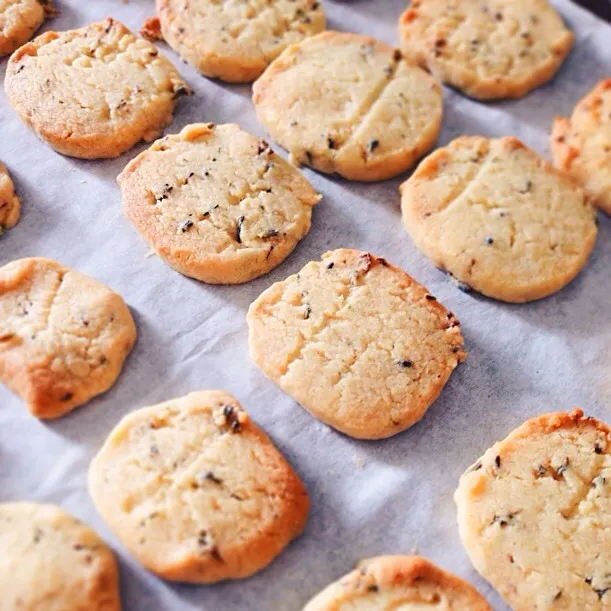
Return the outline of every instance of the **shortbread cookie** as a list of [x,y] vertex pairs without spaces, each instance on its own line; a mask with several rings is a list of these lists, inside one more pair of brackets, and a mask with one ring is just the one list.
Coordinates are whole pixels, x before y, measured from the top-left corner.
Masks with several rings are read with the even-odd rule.
[[304,528],[309,508],[308,494],[297,475],[268,438],[252,421],[233,396],[220,391],[204,391],[129,413],[116,427],[90,466],[89,488],[95,504],[105,520],[130,552],[148,569],[166,579],[196,583],[207,583],[248,577],[268,565]]
[[456,576],[443,570],[425,558],[414,556],[381,556],[362,561],[355,570],[330,585],[315,597],[305,606],[303,611],[390,611],[394,610],[415,611],[430,607],[442,611],[492,611],[490,606],[474,587]]
[[441,126],[442,114],[442,94],[438,82],[421,69],[403,60],[398,50],[365,36],[329,31],[287,48],[254,85],[253,98],[259,119],[274,139],[290,152],[294,162],[309,165],[322,172],[337,173],[349,179],[368,181],[387,179],[408,169],[433,146]]
[[465,357],[459,321],[424,288],[404,272],[372,254],[354,250],[341,249],[324,254],[321,262],[311,262],[297,274],[271,286],[251,305],[247,316],[251,356],[264,373],[313,415],[329,425],[353,437],[368,439],[386,438],[407,429],[421,418],[439,394],[455,368]]
[[452,274],[464,288],[471,288],[487,296],[509,302],[525,302],[545,297],[561,289],[577,275],[586,263],[595,243],[597,232],[595,211],[583,190],[569,177],[557,170],[512,136],[493,140],[481,137],[461,137],[427,157],[412,176],[401,186],[403,219],[414,242],[436,265]]
[[20,217],[21,207],[19,197],[16,195],[14,186],[6,167],[0,161],[0,237],[6,230],[15,226]]
[[23,46],[12,55],[7,68],[5,88],[10,103],[22,119],[43,139],[58,152],[66,155],[88,159],[117,157],[143,139],[149,141],[159,136],[163,127],[170,123],[177,98],[191,92],[172,64],[149,42],[137,37],[119,22],[109,18],[103,22],[95,23],[81,29],[63,32],[48,32]]
[[30,39],[34,33],[42,24],[47,17],[53,16],[56,12],[52,0],[0,0],[0,57],[11,53]]
[[574,37],[548,0],[413,0],[401,18],[399,27],[402,50],[406,56],[427,69],[445,83],[461,90],[467,95],[484,100],[521,97],[553,77],[572,48]]
[[0,504],[0,611],[120,611],[119,581],[117,565],[113,554],[93,530],[54,505],[25,502]]
[[455,497],[458,509],[458,520],[461,539],[474,566],[499,592],[513,609],[521,611],[540,610],[600,611],[611,609],[611,431],[608,426],[592,418],[584,418],[581,410],[577,409],[570,413],[554,413],[532,418],[494,446],[462,476]]
[[251,82],[261,75],[268,65],[288,46],[325,30],[325,16],[322,3],[316,0],[250,0],[246,2],[219,2],[215,0],[191,0],[188,4],[182,0],[156,0],[161,37],[183,58],[204,75],[230,82]]
[[576,107],[570,120],[563,117],[556,118],[551,137],[551,149],[557,166],[577,179],[593,197],[595,202],[602,210],[611,216],[611,78],[599,83]]
[[77,271],[69,269],[54,261],[42,258],[30,258],[13,261],[0,269],[0,381],[23,399],[32,413],[39,418],[49,419],[61,416],[109,389],[118,377],[124,362],[136,339],[136,328],[129,310],[121,297],[99,282]]
[[165,137],[130,162],[118,178],[122,190],[125,212],[142,236],[168,264],[181,273],[205,282],[227,284],[246,282],[267,272],[283,261],[310,229],[312,208],[320,198],[305,178],[294,168],[273,152],[267,143],[233,125],[194,124],[184,128],[180,134]]

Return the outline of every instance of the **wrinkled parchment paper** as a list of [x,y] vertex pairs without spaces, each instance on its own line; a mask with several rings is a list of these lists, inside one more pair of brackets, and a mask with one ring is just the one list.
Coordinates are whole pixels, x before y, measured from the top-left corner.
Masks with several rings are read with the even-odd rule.
[[[599,240],[591,261],[576,281],[557,295],[530,305],[511,306],[460,292],[416,250],[401,223],[397,186],[406,176],[376,185],[357,184],[304,171],[325,198],[315,210],[311,233],[277,270],[249,284],[232,287],[207,286],[179,275],[153,256],[123,215],[116,175],[144,145],[116,160],[88,162],[62,157],[43,144],[19,121],[0,90],[0,158],[9,167],[23,202],[23,215],[19,225],[0,239],[0,264],[34,254],[54,258],[99,279],[123,295],[133,311],[139,330],[139,341],[114,389],[68,416],[46,425],[30,417],[21,401],[0,386],[0,500],[36,500],[56,503],[96,528],[111,543],[120,560],[124,604],[127,611],[237,610],[296,611],[324,585],[346,573],[360,558],[381,554],[418,552],[475,584],[498,610],[507,609],[489,586],[474,572],[459,541],[452,496],[460,474],[490,446],[530,416],[579,404],[589,413],[611,423],[611,219],[601,216]],[[85,486],[88,463],[116,422],[128,411],[201,389],[218,387],[233,392],[294,465],[311,492],[312,510],[307,531],[268,568],[249,580],[205,587],[170,585],[141,569],[111,534],[93,508]],[[469,355],[420,425],[381,443],[355,441],[326,428],[265,379],[248,357],[245,315],[249,304],[273,282],[285,278],[327,250],[339,247],[366,249],[391,260],[422,282],[461,319]],[[611,27],[566,0],[555,3],[577,35],[576,48],[555,80],[522,100],[489,104],[475,103],[446,88],[444,126],[439,145],[463,134],[515,135],[546,156],[548,133],[554,115],[570,113],[575,103],[601,78],[611,76]],[[246,86],[230,86],[204,79],[161,44],[197,94],[180,102],[171,133],[194,121],[234,122],[263,137]],[[405,6],[404,0],[325,0],[330,28],[367,33],[396,45],[396,22]],[[136,31],[153,11],[153,0],[58,0],[63,14],[47,24],[46,29],[71,29],[111,15]]]

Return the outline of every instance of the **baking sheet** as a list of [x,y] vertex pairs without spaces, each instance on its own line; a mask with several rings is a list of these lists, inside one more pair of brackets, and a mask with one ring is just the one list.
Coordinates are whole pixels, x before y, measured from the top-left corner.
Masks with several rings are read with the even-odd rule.
[[[116,160],[89,162],[66,158],[53,152],[20,123],[0,90],[0,158],[9,167],[24,205],[20,224],[0,239],[0,264],[19,257],[39,255],[57,259],[103,281],[122,294],[134,312],[140,339],[114,389],[62,419],[45,425],[30,417],[21,401],[0,386],[0,501],[33,500],[57,503],[96,528],[114,546],[120,561],[125,610],[297,610],[326,584],[347,572],[359,558],[381,554],[418,552],[475,584],[498,611],[507,608],[471,567],[458,538],[452,496],[461,472],[495,441],[533,415],[578,404],[597,417],[611,422],[611,220],[601,216],[599,241],[589,265],[573,284],[553,297],[530,305],[510,306],[460,292],[416,250],[401,223],[397,186],[406,176],[380,184],[357,184],[304,171],[325,198],[315,210],[311,233],[281,266],[263,278],[242,286],[213,288],[178,275],[154,256],[124,217],[115,176],[144,145]],[[88,462],[121,416],[133,409],[183,395],[193,390],[218,387],[231,391],[274,440],[306,482],[313,504],[307,531],[267,569],[249,580],[206,587],[171,585],[140,569],[106,528],[85,491]],[[424,284],[461,319],[469,355],[420,425],[381,443],[356,441],[336,433],[315,420],[265,378],[248,358],[245,316],[249,303],[273,282],[292,274],[327,250],[339,247],[367,249],[402,267]],[[611,76],[611,27],[566,0],[555,3],[577,35],[576,48],[555,80],[522,100],[484,105],[445,89],[445,120],[440,145],[462,134],[515,135],[539,152],[548,156],[547,137],[554,115],[569,113],[576,102],[601,78]],[[170,133],[194,121],[234,122],[262,137],[265,133],[256,120],[248,86],[228,86],[202,78],[162,44],[197,95],[181,100]],[[396,45],[396,22],[406,3],[402,0],[325,0],[330,28],[367,33]],[[46,29],[71,29],[111,15],[136,31],[153,11],[153,0],[57,0],[63,12]]]

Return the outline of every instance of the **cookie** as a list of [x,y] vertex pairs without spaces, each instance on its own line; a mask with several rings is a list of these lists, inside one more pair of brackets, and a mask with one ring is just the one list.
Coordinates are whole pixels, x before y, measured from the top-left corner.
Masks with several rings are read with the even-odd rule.
[[19,197],[16,195],[14,186],[6,167],[0,161],[0,237],[6,230],[15,226],[20,218],[21,209]]
[[143,566],[165,579],[195,583],[207,583],[248,577],[268,565],[304,529],[309,508],[308,495],[301,481],[267,436],[255,425],[233,396],[221,391],[201,391],[154,406],[131,412],[117,425],[92,463],[89,472],[89,489],[98,511],[125,546]]
[[305,178],[294,168],[273,152],[267,143],[242,130],[236,125],[193,124],[184,128],[179,134],[165,137],[130,162],[118,178],[122,191],[125,213],[148,244],[152,246],[161,258],[179,272],[202,281],[217,284],[232,284],[245,282],[266,273],[285,259],[310,229],[312,208],[320,198]]
[[10,54],[30,39],[35,31],[42,25],[46,18],[56,14],[52,0],[0,0],[0,57]]
[[206,76],[239,83],[250,82],[260,76],[267,67],[286,47],[324,30],[326,21],[322,3],[315,0],[253,0],[249,2],[219,2],[215,0],[156,0],[158,22],[149,23],[147,30],[154,28],[152,36],[163,38],[181,57]]
[[403,220],[416,246],[438,266],[454,276],[465,290],[471,288],[487,296],[507,302],[521,303],[545,297],[561,289],[573,279],[585,265],[594,246],[597,234],[595,212],[584,192],[571,178],[560,172],[515,138],[488,139],[483,137],[461,137],[427,157],[401,188]]
[[461,478],[455,497],[457,506],[460,537],[475,568],[494,586],[513,609],[602,611],[611,607],[611,431],[607,425],[592,418],[584,418],[582,410],[576,409],[571,413],[553,413],[532,418],[490,449]]
[[191,92],[172,64],[160,55],[155,46],[131,33],[125,26],[109,18],[80,29],[63,32],[48,32],[21,47],[12,55],[7,67],[5,88],[9,101],[22,120],[55,150],[65,155],[89,159],[117,157],[142,140],[150,141],[159,136],[163,128],[170,123],[177,98]]
[[290,46],[270,66],[253,86],[253,98],[259,118],[274,140],[290,152],[293,163],[309,165],[322,172],[335,173],[352,180],[373,181],[389,178],[407,170],[432,147],[440,130],[442,118],[442,94],[438,82],[421,69],[405,61],[398,50],[366,36],[328,31]]
[[28,258],[14,261],[0,268],[0,381],[24,400],[32,414],[41,419],[52,419],[63,415],[109,389],[115,382],[136,339],[136,328],[129,310],[121,297],[99,282],[77,271],[69,269],[54,261],[42,258]]
[[523,97],[530,91],[552,79],[571,50],[574,42],[574,36],[548,0],[412,0],[411,4],[401,17],[399,27],[402,52],[410,59],[427,69],[443,82],[462,91],[469,96],[483,100]]
[[2,555],[0,570],[0,611],[120,611],[119,578],[117,565],[113,554],[93,530],[54,505],[25,502],[0,503],[0,548]]
[[367,439],[386,438],[407,429],[421,418],[440,393],[456,366],[466,358],[459,321],[422,286],[400,269],[369,253],[355,250],[341,249],[324,254],[321,261],[308,263],[299,273],[271,286],[250,307],[247,316],[251,356],[263,373],[319,420],[352,437]]
[[362,561],[355,570],[330,585],[306,604],[303,611],[346,611],[360,609],[371,611],[390,611],[398,608],[404,611],[413,611],[430,607],[450,611],[493,611],[485,600],[471,585],[454,575],[445,571],[423,557],[413,556],[381,556]]
[[581,183],[592,196],[596,205],[611,216],[611,78],[600,82],[576,107],[570,119],[556,117],[551,136],[551,150],[557,167],[571,175]]

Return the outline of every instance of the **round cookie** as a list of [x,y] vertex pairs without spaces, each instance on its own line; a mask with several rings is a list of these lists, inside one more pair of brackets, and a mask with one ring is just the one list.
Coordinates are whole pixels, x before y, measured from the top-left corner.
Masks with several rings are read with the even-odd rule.
[[215,0],[192,0],[188,4],[181,0],[157,0],[156,4],[161,37],[184,59],[204,75],[230,82],[250,82],[259,77],[271,62],[288,46],[324,30],[326,21],[322,3],[316,0],[251,0],[247,2],[219,2]]
[[6,230],[15,226],[20,218],[21,209],[19,197],[16,195],[14,186],[6,167],[0,161],[0,237]]
[[556,117],[551,136],[551,150],[557,166],[577,179],[593,197],[595,204],[611,216],[611,78],[602,81],[578,104],[569,120],[563,117]]
[[355,570],[330,585],[306,604],[303,611],[388,611],[400,609],[404,611],[415,611],[430,607],[446,611],[492,611],[491,607],[473,586],[422,557],[414,556],[381,556],[362,561]]
[[386,438],[407,429],[421,418],[440,393],[456,366],[466,358],[459,321],[422,286],[400,269],[369,253],[353,250],[341,249],[324,254],[321,262],[311,262],[297,274],[271,286],[252,303],[247,316],[251,356],[262,372],[318,419],[350,436],[365,439]]
[[268,565],[304,529],[309,508],[307,492],[296,474],[270,440],[252,421],[233,396],[220,391],[203,391],[130,413],[117,425],[92,463],[89,472],[89,489],[97,509],[125,546],[143,566],[165,579],[195,583],[207,583],[248,577]]
[[398,50],[365,36],[328,31],[287,48],[270,66],[253,87],[253,100],[260,120],[274,139],[291,153],[292,162],[309,165],[322,172],[337,173],[348,179],[366,181],[384,180],[408,169],[434,145],[441,126],[443,106],[441,88],[436,80],[421,69],[405,61]]
[[177,98],[191,92],[172,64],[160,55],[155,46],[131,33],[124,25],[108,17],[104,22],[93,23],[81,29],[62,32],[48,32],[27,43],[12,55],[7,67],[5,87],[8,100],[24,122],[58,152],[70,156],[89,159],[117,157],[142,140],[150,141],[159,136],[163,127],[170,123]]
[[22,398],[33,415],[42,419],[52,419],[63,415],[109,389],[115,382],[136,339],[136,328],[129,310],[121,297],[99,282],[77,271],[69,269],[54,261],[42,258],[29,258],[14,261],[0,268],[0,381]]
[[512,609],[524,611],[533,609],[599,611],[611,608],[611,432],[608,426],[592,418],[584,418],[581,410],[577,409],[570,413],[555,413],[534,417],[492,447],[462,477],[455,495],[460,536],[473,565],[500,593]]
[[427,69],[444,83],[461,90],[469,96],[483,100],[506,98],[520,98],[533,89],[551,80],[573,47],[574,37],[548,0],[415,0],[401,17],[399,27],[402,50],[405,56]]
[[119,578],[117,565],[113,554],[93,530],[54,505],[25,502],[0,503],[0,589],[1,593],[0,608],[5,611],[120,611]]
[[0,57],[10,54],[30,39],[33,34],[42,24],[46,18],[56,14],[52,0],[0,0]]
[[461,137],[427,157],[401,188],[403,220],[416,246],[438,266],[454,276],[465,290],[471,288],[483,294],[503,301],[521,303],[545,297],[561,289],[577,275],[586,263],[595,243],[597,232],[595,212],[584,192],[572,179],[554,168],[515,138],[488,139],[483,137]]
[[267,143],[233,125],[194,124],[184,128],[179,134],[165,137],[130,162],[118,178],[122,191],[125,213],[143,237],[168,264],[179,272],[202,281],[217,284],[232,284],[245,282],[268,272],[285,259],[310,229],[312,208],[321,198],[300,173],[272,151]]

